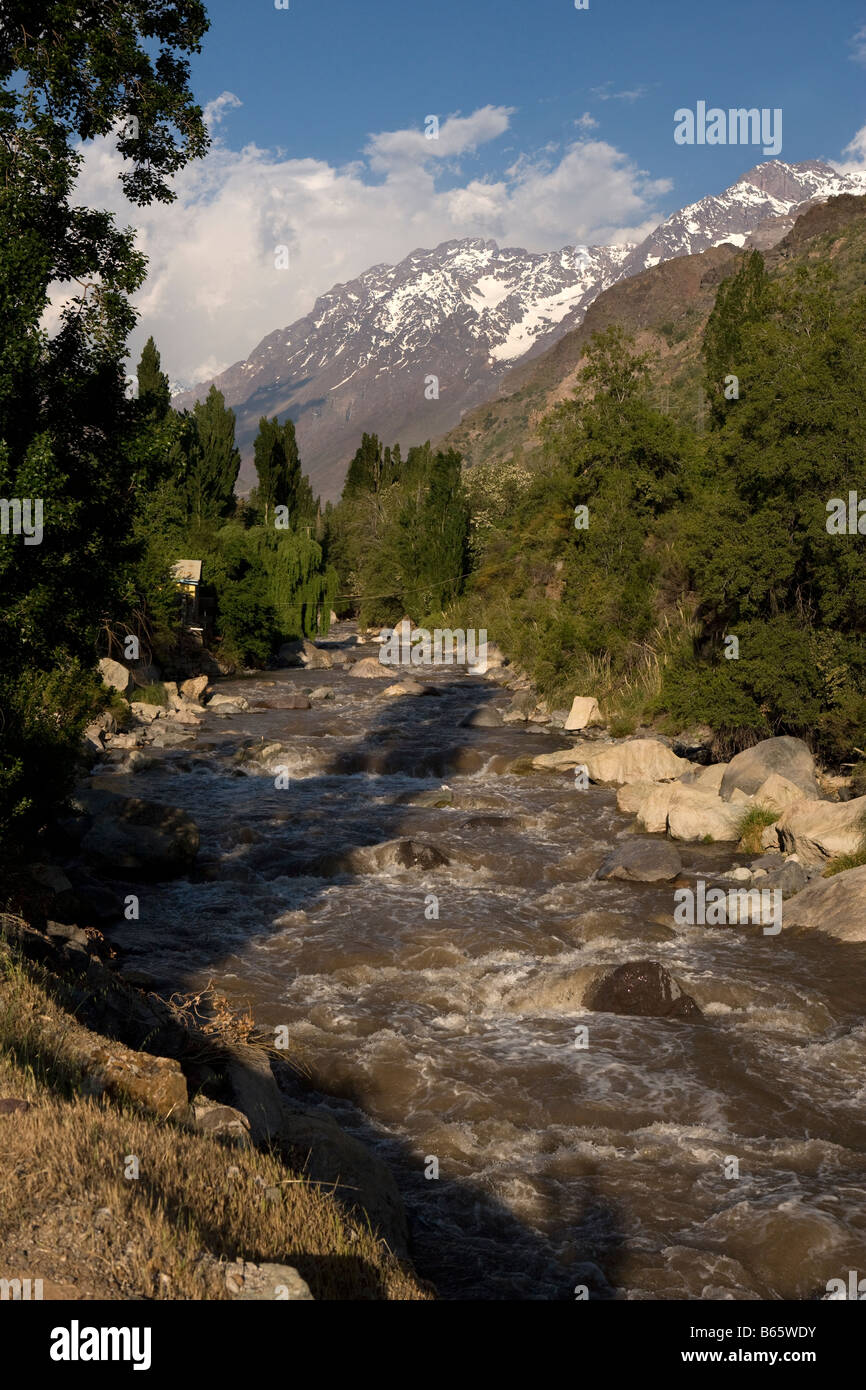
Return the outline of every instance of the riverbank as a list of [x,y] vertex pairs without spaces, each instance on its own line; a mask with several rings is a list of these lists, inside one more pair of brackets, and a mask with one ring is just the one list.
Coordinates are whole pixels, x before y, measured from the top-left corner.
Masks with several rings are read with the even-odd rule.
[[[822,817],[844,816],[854,802],[828,801],[833,785],[810,786],[801,748],[764,748],[753,768],[708,766],[652,734],[613,740],[603,728],[564,730],[569,714],[539,710],[531,691],[507,689],[508,671],[477,680],[461,671],[383,672],[348,633],[301,665],[226,682],[176,742],[107,749],[81,798],[64,865],[74,892],[103,907],[105,933],[122,974],[163,996],[216,988],[236,1018],[248,1011],[272,1041],[282,1029],[308,1078],[278,1078],[283,1099],[309,1108],[388,1169],[408,1217],[415,1266],[446,1298],[571,1298],[578,1282],[597,1298],[814,1297],[856,1254],[863,1203],[865,1137],[855,1101],[863,1053],[863,943],[823,931],[827,893],[858,886],[866,869],[824,877]],[[783,899],[782,931],[766,936],[761,924],[679,918],[676,895],[762,884]],[[741,823],[772,776],[800,790],[789,806],[760,828],[776,835],[776,848],[738,846]],[[808,814],[783,845],[778,829],[804,798]],[[164,712],[139,730],[144,739],[172,726]],[[138,918],[122,916],[128,897],[138,898]],[[708,840],[703,817],[723,832]],[[732,1156],[741,1176],[724,1176]]]

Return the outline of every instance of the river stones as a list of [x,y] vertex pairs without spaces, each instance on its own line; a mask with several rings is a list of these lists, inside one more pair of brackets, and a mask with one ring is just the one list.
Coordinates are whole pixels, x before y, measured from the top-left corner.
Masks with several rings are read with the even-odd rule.
[[393,674],[393,669],[383,664],[376,657],[367,657],[354,662],[348,669],[348,675],[354,678],[363,679],[389,678]]
[[307,710],[311,708],[311,701],[306,695],[299,693],[291,693],[282,698],[279,708],[289,710]]
[[384,873],[410,869],[430,870],[447,865],[450,861],[448,856],[433,845],[407,838],[401,838],[375,845],[350,847],[317,857],[313,861],[297,864],[290,872],[324,877],[341,874],[361,874]]
[[856,854],[862,847],[866,825],[866,797],[860,797],[850,801],[837,803],[821,802],[802,799],[790,807],[774,827],[780,846],[788,853],[795,853],[804,865],[820,865],[835,857]]
[[502,717],[499,711],[489,706],[483,706],[471,712],[461,722],[461,727],[474,728],[493,728],[502,726]]
[[583,697],[575,696],[571,708],[567,715],[564,726],[567,731],[579,731],[591,726],[597,726],[603,723],[597,700],[592,697]]
[[783,915],[783,929],[787,930],[796,928],[818,931],[843,941],[854,942],[866,942],[866,866],[860,866],[811,883],[785,908]]
[[627,963],[606,971],[588,986],[585,1007],[592,1011],[634,1016],[697,1019],[702,1017],[700,1009],[690,995],[685,994],[679,985],[666,969],[657,962],[647,960]]
[[676,779],[692,768],[689,762],[676,756],[666,745],[655,739],[633,739],[621,743],[589,747],[584,758],[590,780],[596,783],[619,785],[627,783],[668,781]]
[[707,725],[696,725],[682,732],[678,737],[673,740],[673,750],[676,755],[691,762],[706,765],[710,764],[712,747],[715,739],[714,731]]
[[132,683],[132,675],[128,668],[110,658],[102,658],[98,664],[99,674],[104,684],[122,695],[126,695],[129,691]]
[[199,850],[199,832],[195,823],[187,813],[177,808],[132,798],[122,798],[103,792],[87,794],[86,805],[93,817],[93,822],[82,839],[81,846],[85,858],[96,864],[111,877],[128,876],[154,880],[171,878],[187,872],[192,865]]
[[405,678],[387,687],[381,692],[383,697],[394,698],[406,696],[413,697],[423,696],[428,693],[428,688],[412,678]]
[[740,829],[747,806],[742,802],[725,802],[711,789],[681,785],[676,787],[668,803],[667,825],[671,838],[682,841],[738,841],[740,834]]
[[803,740],[788,736],[764,740],[735,756],[729,764],[721,785],[721,795],[724,800],[731,800],[735,788],[753,796],[774,772],[800,788],[803,796],[816,801],[820,798],[813,756]]
[[663,841],[637,839],[619,844],[605,860],[595,875],[600,880],[614,879],[648,883],[674,880],[681,872],[683,867],[681,858],[675,847]]

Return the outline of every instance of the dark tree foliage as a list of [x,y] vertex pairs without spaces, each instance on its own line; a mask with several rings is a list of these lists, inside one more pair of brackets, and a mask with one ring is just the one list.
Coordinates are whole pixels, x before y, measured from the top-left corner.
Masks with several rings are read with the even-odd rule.
[[[0,408],[0,498],[41,500],[45,530],[40,544],[26,545],[24,535],[0,534],[0,754],[0,835],[37,826],[68,780],[73,749],[94,694],[89,672],[97,633],[127,598],[136,493],[143,474],[134,439],[140,415],[125,391],[125,342],[135,318],[129,298],[142,282],[145,264],[129,230],[120,230],[107,212],[75,205],[72,189],[82,161],[76,142],[117,131],[126,166],[120,180],[133,203],[171,200],[169,177],[208,145],[202,115],[189,90],[189,55],[197,51],[208,22],[198,0],[132,0],[120,6],[111,0],[5,0],[0,11]],[[39,327],[53,281],[70,295],[53,338]],[[52,776],[37,771],[50,746]]]

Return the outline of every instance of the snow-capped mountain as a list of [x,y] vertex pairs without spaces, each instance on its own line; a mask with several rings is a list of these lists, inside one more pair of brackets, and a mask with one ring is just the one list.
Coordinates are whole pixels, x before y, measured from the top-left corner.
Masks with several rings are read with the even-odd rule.
[[753,241],[769,246],[782,239],[796,218],[814,202],[843,194],[866,194],[866,174],[842,175],[821,161],[807,161],[792,166],[773,160],[757,165],[721,194],[708,196],[672,215],[635,248],[623,266],[623,276],[635,274],[658,263],[679,256],[696,254],[727,241],[742,246]]
[[[581,321],[589,305],[606,288],[663,260],[697,253],[725,241],[771,245],[786,233],[794,217],[813,202],[842,193],[866,193],[866,175],[845,176],[816,161],[791,166],[774,160],[757,166],[719,196],[710,196],[672,215],[638,246],[582,247],[537,254],[479,239],[451,240],[431,250],[416,250],[397,265],[378,265],[318,298],[309,315],[267,336],[249,356],[214,379],[238,418],[238,440],[244,460],[241,488],[252,484],[252,443],[261,415],[295,419],[302,461],[316,491],[325,498],[338,496],[347,465],[365,430],[406,446],[441,435],[457,423],[464,412],[492,396],[502,375],[521,361],[545,350]],[[212,383],[206,381],[172,400],[179,409],[204,396]]]

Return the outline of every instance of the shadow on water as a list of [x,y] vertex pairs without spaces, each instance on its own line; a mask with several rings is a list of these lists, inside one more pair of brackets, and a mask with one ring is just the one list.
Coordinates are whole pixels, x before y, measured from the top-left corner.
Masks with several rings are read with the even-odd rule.
[[[438,683],[436,695],[390,698],[382,704],[380,681],[363,682],[372,697],[361,706],[368,723],[361,736],[333,753],[315,777],[306,776],[277,791],[266,770],[239,772],[256,785],[262,821],[269,821],[268,836],[242,853],[234,867],[215,869],[203,837],[203,865],[189,877],[190,887],[249,869],[265,880],[291,879],[290,909],[308,912],[335,883],[362,896],[378,875],[345,871],[343,856],[394,841],[410,841],[403,873],[413,873],[413,856],[436,838],[413,830],[412,782],[477,773],[495,756],[504,731],[462,726],[466,717],[504,702],[502,691],[484,679],[456,676]],[[410,1217],[413,1258],[420,1274],[434,1283],[441,1296],[453,1298],[569,1300],[587,1291],[589,1298],[613,1297],[623,1242],[616,1207],[600,1195],[590,1171],[580,1177],[585,1221],[577,1221],[564,1248],[560,1231],[556,1251],[540,1230],[527,1226],[485,1185],[463,1178],[425,1177],[431,1156],[377,1126],[365,1113],[363,1087],[344,1086],[341,1107],[352,1134],[378,1150],[393,1169]],[[193,913],[182,932],[195,972],[217,969],[227,956],[226,935]],[[219,730],[207,735],[215,746],[208,755],[210,791],[240,775],[233,755],[252,739]],[[235,956],[247,941],[282,930],[267,916],[230,923],[230,951]],[[122,790],[177,805],[175,777],[170,790],[158,772]],[[537,1195],[535,1210],[541,1226],[557,1223],[554,1187]],[[131,924],[124,923],[111,934],[122,955],[135,955]],[[326,852],[331,861],[327,876],[313,876],[322,853],[321,818],[321,807],[326,806]],[[172,955],[177,976],[159,983],[166,991],[186,988],[179,950]],[[289,693],[311,673],[300,670],[277,682]],[[425,893],[436,888],[435,870],[418,868]],[[120,892],[142,892],[142,883],[115,879]],[[164,772],[189,755],[186,751],[166,755]],[[268,713],[270,737],[279,718],[278,702]],[[367,814],[359,811],[359,798],[366,791],[372,799]],[[346,679],[338,670],[320,673],[328,681]],[[396,669],[393,679],[429,673]],[[353,694],[364,694],[357,679],[348,679]],[[274,814],[283,817],[282,829],[271,824]]]
[[[424,865],[424,847],[438,849],[435,816],[440,815],[445,836],[455,823],[439,796],[441,779],[499,770],[528,747],[525,733],[464,726],[466,716],[501,706],[508,697],[492,682],[457,675],[435,682],[439,694],[381,699],[384,682],[348,677],[339,670],[280,673],[262,708],[202,731],[196,747],[165,753],[162,769],[119,780],[118,791],[184,807],[202,823],[202,850],[182,901],[172,884],[174,920],[122,924],[111,933],[114,943],[131,962],[158,958],[160,993],[185,989],[213,970],[242,980],[242,952],[286,931],[280,913],[315,914],[336,888],[351,898],[339,945],[328,945],[314,969],[336,974],[348,959],[363,961],[366,946],[384,941],[390,924],[378,916],[383,881],[417,897],[422,922],[424,894],[438,892],[437,881],[460,866],[461,849],[446,848],[452,865]],[[375,1121],[376,1099],[348,1056],[340,1083],[327,1079],[327,1096],[310,1096],[386,1159],[397,1180],[411,1220],[415,1266],[448,1298],[573,1300],[585,1285],[591,1298],[611,1298],[628,1280],[628,1223],[593,1160],[569,1154],[569,1220],[562,1208],[562,1186],[545,1171],[524,1174],[532,1190],[532,1223],[519,1217],[492,1189],[495,1174],[480,1180],[449,1175],[445,1161],[437,1178],[426,1177],[433,1156]],[[756,1046],[749,1034],[724,1036],[709,1022],[705,1026],[665,1025],[682,1032],[688,1063],[723,1094],[749,1076],[750,1094],[763,1093],[754,1133],[784,1132],[790,1097],[767,1059],[761,1075],[751,1076]],[[801,946],[805,959],[814,956],[816,971],[862,981],[866,949],[825,940]],[[245,751],[258,740],[281,742],[288,751],[317,761],[299,764],[283,788],[274,786],[274,767],[246,762]],[[297,713],[280,709],[280,696],[317,683],[338,683],[352,703]],[[376,1023],[395,1030],[417,1060],[419,1088],[423,1041],[401,1017]],[[359,872],[357,860],[392,841],[408,842],[397,859]],[[829,1142],[851,1143],[834,1119],[822,1125],[815,1125]],[[530,741],[530,752],[567,743],[549,734]],[[579,1107],[585,1094],[577,1073],[567,1082]],[[844,1011],[849,1020],[859,1013],[853,986]],[[140,883],[117,882],[121,892],[147,893]],[[255,683],[233,682],[223,688],[251,691]],[[394,680],[427,672],[394,671]],[[290,977],[292,966],[272,957]],[[488,789],[479,777],[466,785]],[[460,918],[452,936],[460,946]],[[267,909],[255,898],[264,888]]]

